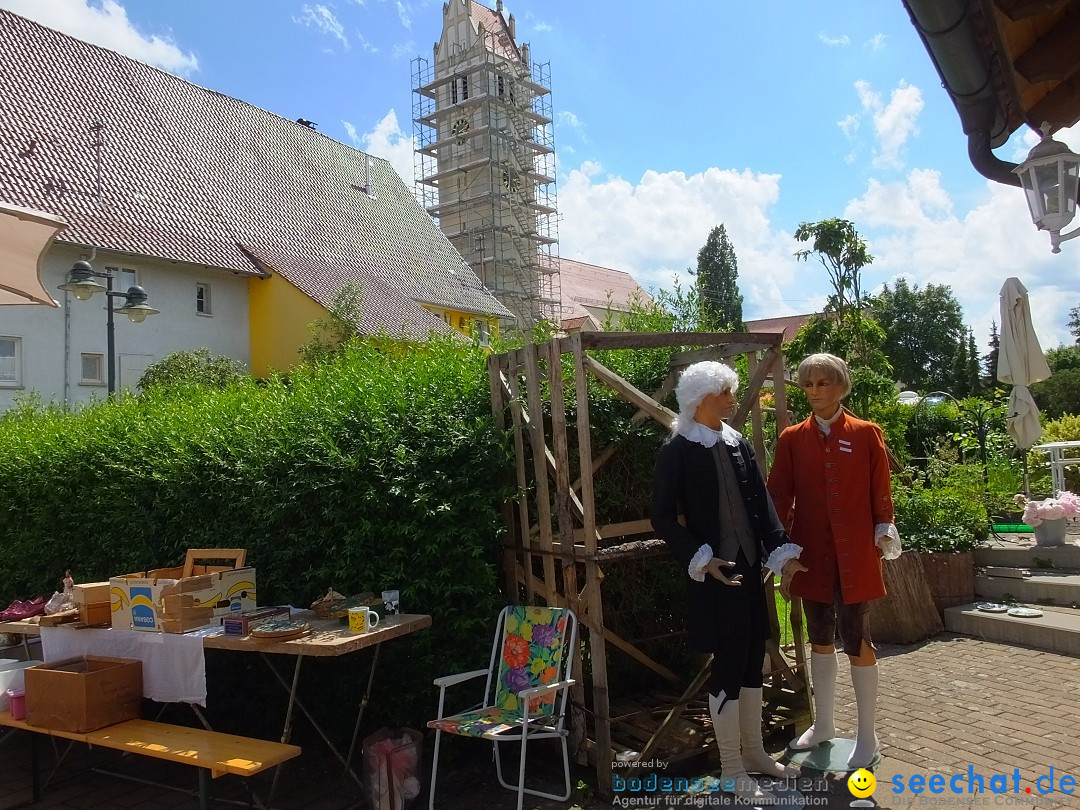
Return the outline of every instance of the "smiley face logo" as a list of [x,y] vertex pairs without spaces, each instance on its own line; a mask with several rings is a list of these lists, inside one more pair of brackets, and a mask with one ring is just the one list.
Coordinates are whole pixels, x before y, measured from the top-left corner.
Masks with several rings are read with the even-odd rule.
[[872,795],[876,788],[876,779],[873,774],[868,770],[863,768],[852,773],[848,780],[848,787],[851,794],[857,798],[863,799]]

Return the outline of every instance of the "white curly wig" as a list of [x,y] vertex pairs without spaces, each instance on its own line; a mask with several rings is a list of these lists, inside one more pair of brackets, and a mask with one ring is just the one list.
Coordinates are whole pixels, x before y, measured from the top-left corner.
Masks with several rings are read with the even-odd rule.
[[736,395],[739,381],[737,373],[730,367],[717,361],[701,361],[688,366],[681,374],[675,389],[675,393],[679,408],[679,416],[672,425],[673,431],[678,429],[679,418],[693,419],[697,408],[706,396],[723,393],[729,391]]

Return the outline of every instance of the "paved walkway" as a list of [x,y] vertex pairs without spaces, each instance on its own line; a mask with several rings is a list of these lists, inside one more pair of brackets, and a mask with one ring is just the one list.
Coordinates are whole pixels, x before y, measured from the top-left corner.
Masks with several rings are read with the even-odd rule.
[[[879,786],[873,798],[880,806],[904,809],[926,807],[1080,808],[1080,784],[1072,797],[1059,792],[1040,796],[1035,780],[1053,771],[1055,789],[1066,774],[1080,782],[1080,659],[947,634],[913,646],[886,646],[881,650],[880,735],[885,759],[875,771]],[[37,808],[52,810],[83,808],[152,808],[197,806],[192,797],[85,772],[88,753],[80,753],[78,759],[63,768],[59,783],[53,785]],[[360,797],[337,777],[317,774],[320,763],[302,763],[287,770],[281,800],[273,803],[280,808],[344,808],[361,806]],[[493,768],[485,756],[469,760],[468,769],[448,774],[439,808],[512,808],[515,796],[494,783]],[[0,747],[0,810],[24,806],[30,796],[29,747],[24,738]],[[192,769],[130,758],[119,765],[142,776],[194,788],[195,776]],[[837,715],[839,734],[851,734],[854,722],[854,699],[841,666]],[[893,793],[895,777],[906,788],[912,775],[927,778],[937,774],[944,776],[944,793]],[[983,776],[987,793],[953,795],[947,779],[961,773],[964,790],[969,768]],[[847,809],[852,799],[842,782],[836,780],[814,806]],[[214,782],[215,792],[243,802],[247,798],[239,781],[226,778]],[[1008,795],[990,794],[992,775],[1008,776]],[[572,805],[528,800],[525,807],[549,809]],[[1013,792],[1013,773],[1020,771],[1020,793]],[[581,801],[588,808],[607,806],[593,800]],[[46,764],[52,759],[45,745],[41,746]],[[712,798],[698,806],[720,803]]]

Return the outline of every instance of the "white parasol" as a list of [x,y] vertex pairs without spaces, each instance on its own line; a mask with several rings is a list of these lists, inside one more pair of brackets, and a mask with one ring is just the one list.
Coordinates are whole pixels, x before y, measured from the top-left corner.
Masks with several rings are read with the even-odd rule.
[[[1000,293],[1001,331],[997,375],[999,381],[1013,386],[1008,403],[1007,429],[1020,449],[1026,450],[1036,443],[1042,434],[1038,409],[1027,386],[1048,378],[1051,372],[1033,328],[1027,290],[1016,277],[1006,279]],[[1025,489],[1027,484],[1025,463]]]
[[41,266],[46,252],[56,234],[67,226],[63,220],[47,213],[0,203],[0,305],[39,304],[56,307],[57,303],[44,287],[40,279]]

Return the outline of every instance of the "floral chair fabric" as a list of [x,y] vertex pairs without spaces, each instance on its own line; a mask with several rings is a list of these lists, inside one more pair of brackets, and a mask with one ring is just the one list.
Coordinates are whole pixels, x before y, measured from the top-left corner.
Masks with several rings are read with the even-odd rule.
[[[463,736],[481,737],[500,733],[521,725],[522,707],[518,693],[529,688],[550,684],[558,679],[563,658],[568,617],[566,609],[558,608],[515,606],[507,609],[504,619],[503,633],[493,705],[428,722],[428,727]],[[552,715],[557,694],[551,693],[529,701],[529,718],[539,720]]]

